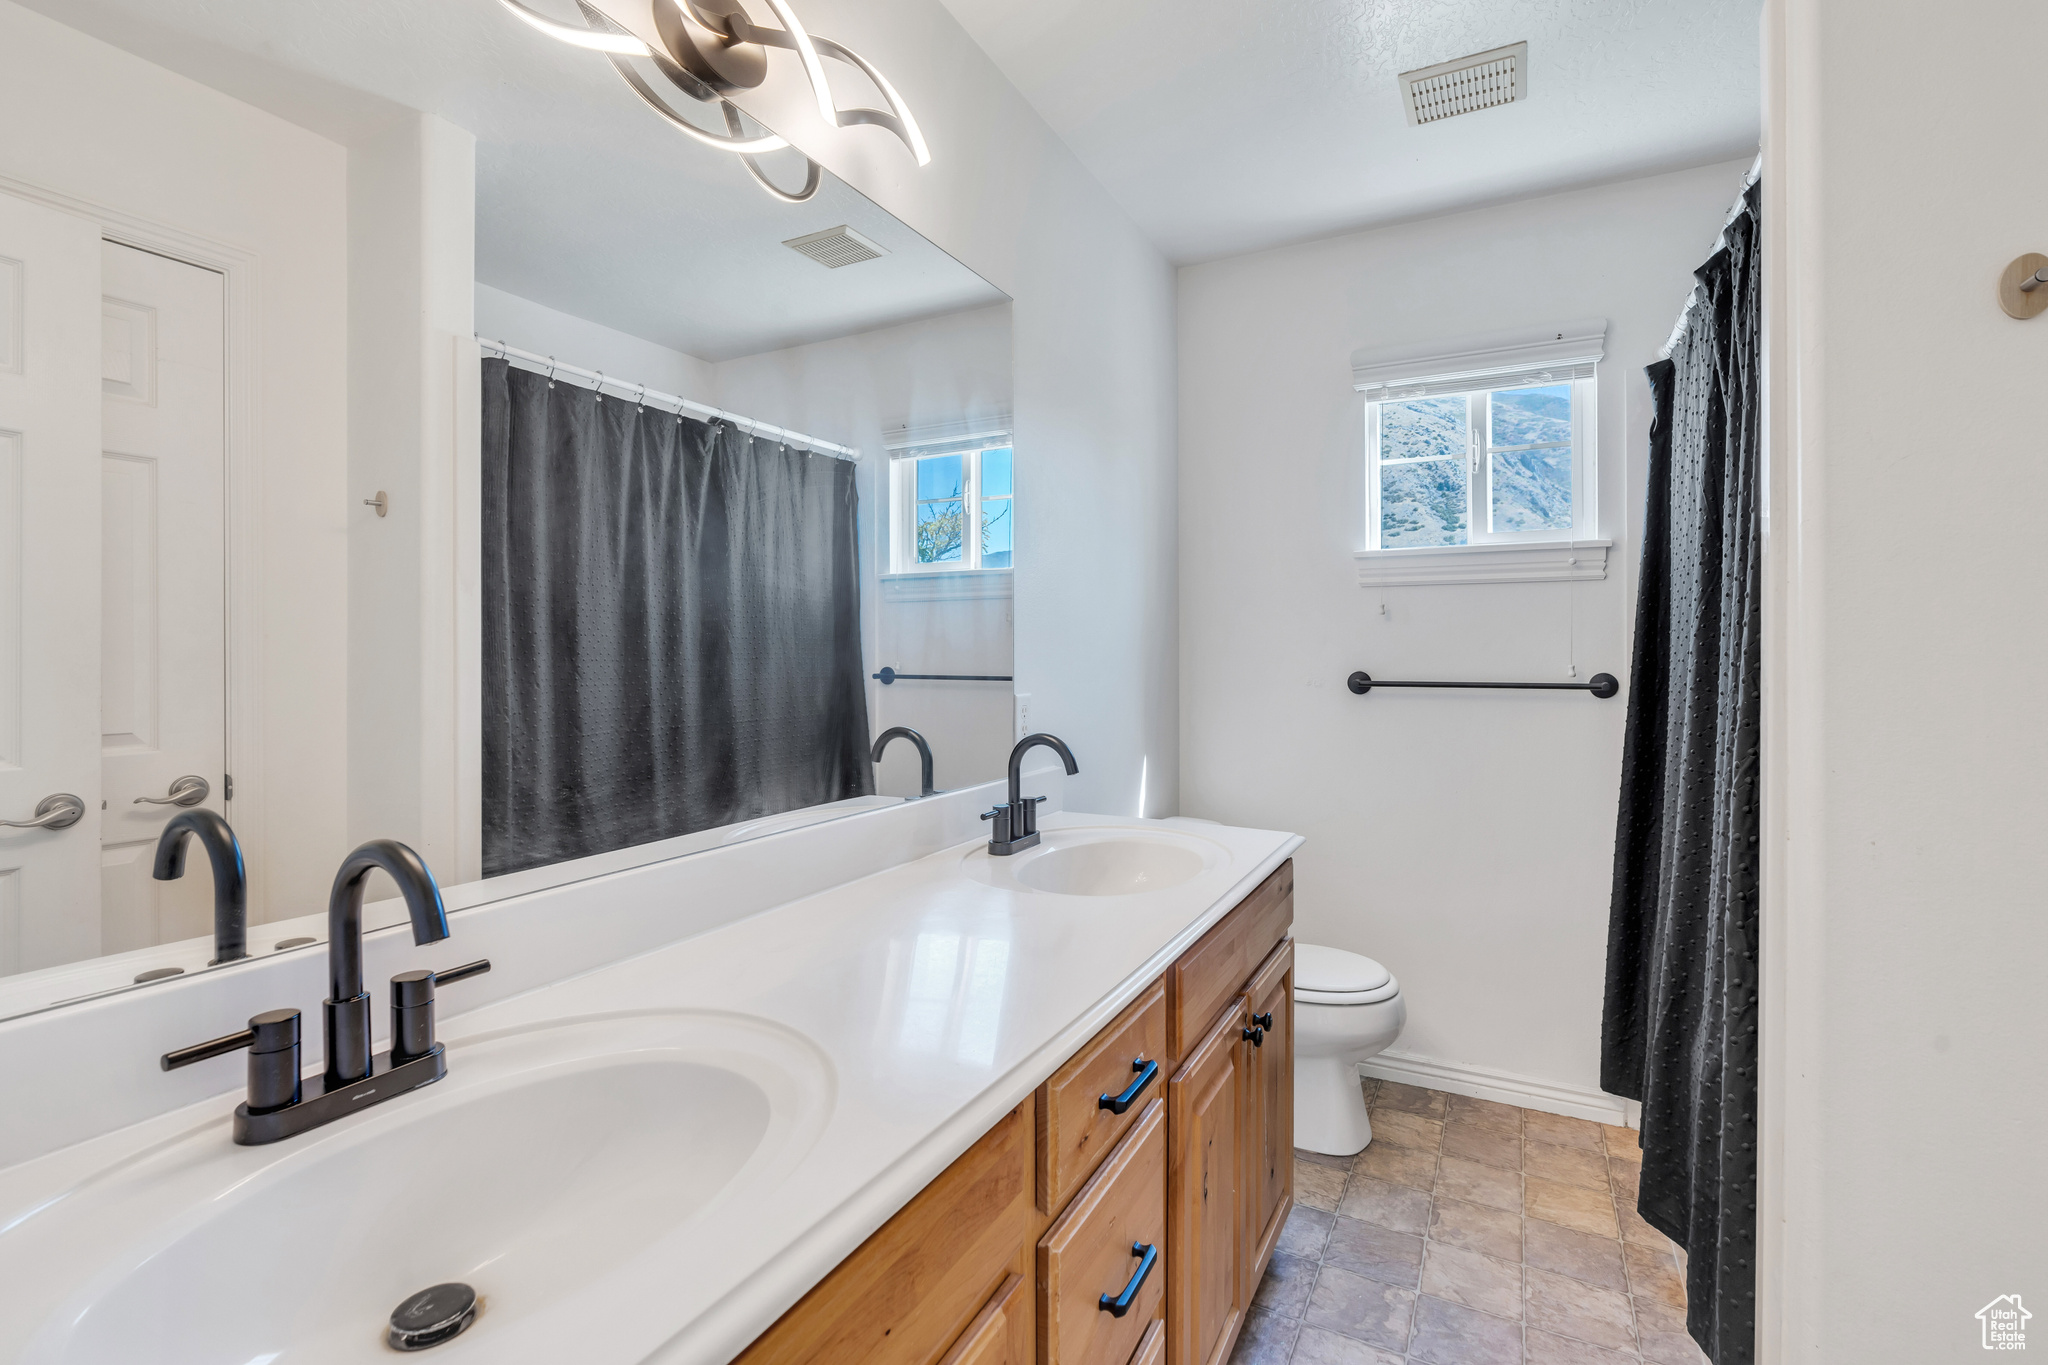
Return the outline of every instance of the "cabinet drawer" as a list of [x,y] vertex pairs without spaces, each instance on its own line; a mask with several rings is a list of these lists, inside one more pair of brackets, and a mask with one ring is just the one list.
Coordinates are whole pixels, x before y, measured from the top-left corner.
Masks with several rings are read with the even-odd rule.
[[[1044,1084],[1038,1095],[1038,1208],[1048,1214],[1058,1212],[1119,1139],[1137,1123],[1148,1102],[1162,1094],[1170,1068],[1166,1052],[1166,1005],[1164,981],[1157,981]],[[1121,1100],[1137,1086],[1120,1113],[1104,1105],[1104,1099]]]
[[[1127,1365],[1152,1322],[1163,1317],[1165,1289],[1166,1181],[1166,1122],[1164,1101],[1152,1099],[1134,1126],[1038,1244],[1037,1265],[1041,1365]],[[1104,1304],[1127,1296],[1127,1306],[1120,1317]]]
[[939,1365],[1032,1365],[1030,1326],[1031,1304],[1023,1276],[1012,1273]]
[[1129,1365],[1162,1365],[1166,1357],[1165,1339],[1166,1335],[1166,1324],[1163,1320],[1153,1323],[1140,1343]]
[[1235,995],[1286,934],[1292,921],[1293,868],[1290,858],[1176,961],[1166,974],[1169,1053],[1176,1062],[1184,1062],[1192,1048],[1211,1026],[1219,1010]]
[[931,1365],[977,1321],[1011,1274],[1023,1272],[1028,1258],[1032,1194],[1033,1105],[1029,1099],[1005,1117],[839,1265],[739,1356],[735,1365],[796,1365],[800,1362],[829,1361],[836,1365]]

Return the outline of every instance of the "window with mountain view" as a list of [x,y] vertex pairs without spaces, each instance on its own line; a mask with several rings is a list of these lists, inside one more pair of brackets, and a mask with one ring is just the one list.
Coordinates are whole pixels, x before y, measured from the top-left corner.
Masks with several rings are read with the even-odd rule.
[[1442,547],[1508,541],[1581,539],[1589,533],[1581,527],[1590,452],[1582,434],[1591,414],[1591,378],[1385,401],[1368,404],[1370,548]]

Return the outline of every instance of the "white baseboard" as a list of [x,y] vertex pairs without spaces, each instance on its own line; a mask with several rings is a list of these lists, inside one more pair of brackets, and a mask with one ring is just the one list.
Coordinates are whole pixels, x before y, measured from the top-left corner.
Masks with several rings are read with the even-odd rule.
[[1361,1075],[1572,1117],[1581,1118],[1615,1126],[1640,1127],[1640,1104],[1596,1089],[1576,1087],[1441,1059],[1389,1051],[1360,1064]]

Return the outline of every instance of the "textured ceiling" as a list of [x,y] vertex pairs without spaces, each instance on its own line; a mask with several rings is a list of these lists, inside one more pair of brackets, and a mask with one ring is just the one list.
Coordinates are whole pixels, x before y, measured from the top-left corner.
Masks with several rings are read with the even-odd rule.
[[[1759,0],[1253,0],[943,0],[946,5],[1150,237],[1176,262],[1201,260],[1402,218],[1740,155],[1755,148],[1760,131]],[[1397,73],[1524,40],[1530,43],[1528,100],[1418,128],[1405,123]]]
[[[477,276],[482,282],[610,327],[714,361],[997,302],[1004,294],[829,173],[816,199],[797,207],[775,201],[755,186],[736,157],[689,142],[644,108],[598,55],[569,49],[520,25],[493,0],[294,0],[22,0],[27,7],[345,144],[358,141],[413,108],[439,115],[477,135]],[[850,224],[893,254],[831,271],[780,245],[784,240],[841,224]],[[802,160],[788,151],[765,159],[782,184],[802,183]],[[551,14],[575,16],[568,0],[537,0]]]

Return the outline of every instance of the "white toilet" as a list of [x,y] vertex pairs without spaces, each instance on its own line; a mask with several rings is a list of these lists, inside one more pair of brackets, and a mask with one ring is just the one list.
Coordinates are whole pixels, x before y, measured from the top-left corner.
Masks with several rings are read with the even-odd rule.
[[1405,1024],[1405,1005],[1397,982],[1382,964],[1364,956],[1330,947],[1296,942],[1294,968],[1295,1034],[1295,1146],[1318,1153],[1348,1156],[1365,1149],[1373,1134],[1356,1066],[1392,1045]]

